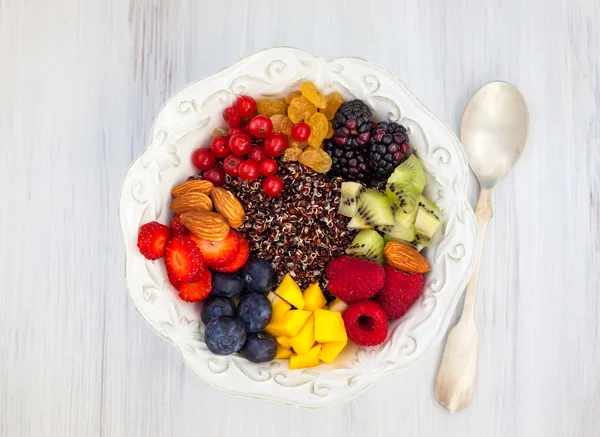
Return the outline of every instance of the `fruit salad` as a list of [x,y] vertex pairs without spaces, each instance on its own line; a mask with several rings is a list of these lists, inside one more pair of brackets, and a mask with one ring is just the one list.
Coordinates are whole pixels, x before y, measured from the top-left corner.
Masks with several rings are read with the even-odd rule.
[[164,262],[169,282],[181,300],[197,306],[204,328],[204,340],[209,350],[216,355],[239,354],[250,362],[261,363],[273,360],[287,360],[291,370],[333,363],[350,342],[363,346],[381,345],[387,338],[389,321],[402,317],[422,294],[429,265],[420,252],[431,244],[440,224],[440,209],[422,194],[427,180],[421,162],[411,149],[408,130],[400,123],[375,120],[367,103],[357,99],[346,101],[339,92],[324,94],[312,82],[306,82],[279,99],[258,99],[243,94],[222,113],[223,125],[215,130],[209,143],[199,145],[189,158],[198,171],[182,183],[171,188],[171,223],[146,222],[139,230],[138,247],[142,256],[155,262]]

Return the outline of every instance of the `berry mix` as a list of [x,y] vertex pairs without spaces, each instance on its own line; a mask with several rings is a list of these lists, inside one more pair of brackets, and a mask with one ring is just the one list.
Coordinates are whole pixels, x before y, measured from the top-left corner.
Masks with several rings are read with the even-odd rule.
[[430,245],[439,225],[440,209],[423,195],[425,174],[418,157],[411,153],[407,129],[398,123],[374,120],[370,108],[361,100],[345,101],[338,91],[324,96],[312,82],[305,82],[282,99],[255,100],[249,96],[239,96],[234,105],[223,110],[224,127],[215,129],[209,146],[197,149],[190,158],[199,172],[171,189],[173,218],[168,226],[155,222],[144,224],[139,231],[138,249],[148,260],[164,259],[169,281],[183,301],[200,303],[200,317],[206,326],[204,336],[208,349],[219,356],[237,353],[255,363],[288,358],[291,370],[333,362],[350,341],[365,346],[382,344],[388,335],[388,322],[405,314],[422,292],[430,266],[419,251]]

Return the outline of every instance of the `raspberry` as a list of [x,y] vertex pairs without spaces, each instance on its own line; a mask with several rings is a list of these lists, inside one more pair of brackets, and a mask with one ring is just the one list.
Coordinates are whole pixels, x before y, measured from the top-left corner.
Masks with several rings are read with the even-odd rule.
[[381,266],[374,262],[350,256],[340,256],[329,263],[326,271],[329,282],[328,287],[329,291],[335,296],[348,303],[353,303],[368,299],[375,295],[383,288],[385,281],[385,271]]
[[422,274],[410,274],[399,271],[389,265],[385,266],[386,278],[383,290],[376,296],[375,301],[387,312],[389,319],[396,319],[405,314],[407,310],[411,307],[423,290],[425,283],[424,278]]
[[388,330],[388,322],[387,315],[381,306],[374,302],[369,300],[361,302],[355,303],[347,308],[343,315],[344,324],[347,332],[348,338],[358,345],[371,346],[380,344],[386,339]]

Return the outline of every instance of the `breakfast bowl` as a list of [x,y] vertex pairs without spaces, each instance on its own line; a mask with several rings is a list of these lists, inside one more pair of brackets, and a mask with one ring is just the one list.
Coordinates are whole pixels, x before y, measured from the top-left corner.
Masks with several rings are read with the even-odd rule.
[[[209,386],[232,395],[269,400],[309,408],[327,407],[345,402],[356,396],[374,381],[403,369],[419,360],[442,338],[453,311],[472,271],[475,259],[477,233],[474,215],[467,198],[468,166],[459,141],[447,126],[423,106],[391,72],[375,64],[356,58],[325,59],[293,48],[274,48],[253,54],[207,78],[191,83],[172,96],[156,116],[145,151],[132,164],[125,177],[119,198],[119,217],[125,243],[127,288],[136,310],[156,332],[175,346],[190,371]],[[423,293],[402,317],[390,323],[387,338],[381,345],[364,347],[349,344],[332,364],[322,363],[314,368],[291,370],[282,359],[264,363],[253,363],[236,354],[222,356],[211,353],[204,340],[204,326],[200,318],[200,305],[183,301],[169,282],[164,263],[143,258],[137,246],[138,230],[146,222],[169,223],[173,213],[169,209],[172,187],[183,182],[196,171],[190,158],[194,150],[210,143],[213,130],[223,125],[222,112],[243,93],[258,98],[276,98],[284,96],[309,80],[325,93],[337,91],[347,99],[359,99],[365,102],[379,119],[398,122],[406,127],[412,149],[423,165],[427,181],[424,194],[440,207],[440,228],[430,246],[422,252],[430,266]]]

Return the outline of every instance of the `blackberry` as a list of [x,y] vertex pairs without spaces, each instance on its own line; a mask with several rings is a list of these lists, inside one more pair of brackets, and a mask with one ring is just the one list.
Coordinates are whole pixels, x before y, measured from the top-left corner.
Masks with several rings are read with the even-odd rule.
[[332,166],[331,171],[335,176],[339,176],[348,181],[359,180],[364,181],[368,180],[370,176],[369,155],[366,149],[359,146],[350,146],[340,145],[332,140],[325,140],[324,149],[332,158]]
[[356,99],[342,104],[336,113],[332,122],[332,126],[334,130],[334,140],[337,144],[342,146],[361,147],[366,146],[371,138],[372,119],[372,115],[371,111],[363,101]]
[[405,127],[395,122],[379,122],[373,130],[372,138],[368,146],[372,180],[382,180],[387,179],[394,170],[405,158],[409,150],[409,139]]

